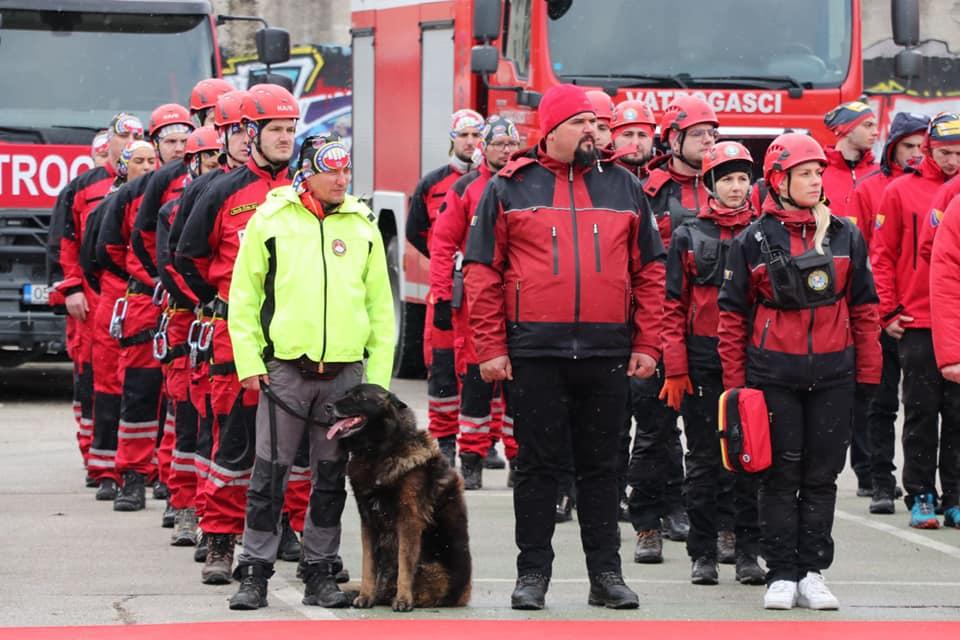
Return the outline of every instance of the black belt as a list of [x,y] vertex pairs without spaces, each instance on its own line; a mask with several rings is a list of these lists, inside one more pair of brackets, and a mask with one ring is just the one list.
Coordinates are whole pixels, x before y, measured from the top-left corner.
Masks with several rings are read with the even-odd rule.
[[167,354],[163,358],[158,361],[163,364],[168,363],[178,358],[189,355],[190,351],[190,345],[184,342],[168,348]]
[[226,320],[228,315],[228,303],[217,296],[210,304],[209,307],[213,316]]
[[224,376],[236,373],[236,368],[235,363],[231,361],[232,362],[216,363],[211,363],[209,366],[209,375],[215,375]]
[[152,340],[154,335],[154,329],[146,329],[130,336],[120,338],[119,343],[121,347],[128,347],[148,342]]
[[155,287],[152,285],[147,285],[135,278],[131,277],[128,281],[127,286],[127,293],[149,295],[152,297]]
[[306,378],[324,380],[330,380],[336,378],[343,370],[352,365],[356,364],[356,362],[322,362],[314,361],[306,356],[301,356],[300,358],[291,360],[283,360],[278,358],[277,360],[295,365],[299,370],[302,376]]

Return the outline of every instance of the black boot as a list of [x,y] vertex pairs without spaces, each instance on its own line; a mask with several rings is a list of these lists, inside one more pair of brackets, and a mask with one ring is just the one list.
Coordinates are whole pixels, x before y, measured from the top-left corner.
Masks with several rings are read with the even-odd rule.
[[157,480],[153,485],[152,489],[153,493],[152,495],[153,499],[160,500],[168,500],[170,496],[169,488],[166,484]]
[[301,544],[296,533],[291,527],[288,514],[284,513],[282,517],[282,526],[281,537],[278,549],[278,558],[285,561],[296,562],[300,559],[301,553]]
[[494,444],[491,444],[483,460],[483,468],[497,470],[506,468],[506,462],[499,454]]
[[482,488],[482,482],[483,460],[479,454],[473,453],[462,453],[460,456],[461,468],[461,472],[464,482],[464,490],[477,490]]
[[893,492],[882,488],[874,488],[869,508],[870,514],[895,514],[895,501]]
[[620,522],[631,522],[630,517],[629,510],[629,506],[628,499],[625,493],[622,493],[619,499],[619,511],[618,518]]
[[193,558],[196,563],[205,563],[208,550],[208,546],[207,537],[201,529],[198,532],[195,552]]
[[173,528],[175,524],[176,515],[176,511],[173,507],[168,500],[164,512],[162,516],[162,520],[161,524],[162,528]]
[[662,518],[662,530],[663,536],[669,540],[682,542],[687,540],[689,532],[689,520],[686,511],[682,508],[677,508]]
[[318,606],[329,608],[344,608],[350,606],[350,600],[348,595],[340,590],[336,581],[336,575],[342,567],[334,566],[330,563],[307,564],[304,568],[304,575],[305,589],[302,601],[303,605]]
[[736,561],[736,537],[734,531],[722,530],[718,532],[717,541],[717,559],[720,564],[734,564]]
[[237,593],[229,600],[229,609],[234,610],[253,610],[268,606],[267,595],[268,580],[273,574],[272,566],[253,564],[251,565],[239,565],[234,572],[234,577],[241,582]]
[[95,496],[95,499],[99,501],[112,501],[116,499],[118,490],[116,481],[110,478],[102,478],[99,482],[99,486]]
[[515,484],[515,466],[512,460],[509,463],[509,469],[507,479],[507,488],[513,488]]
[[92,476],[88,473],[85,477],[85,488],[94,488],[98,487],[99,483],[97,479]]
[[516,583],[515,588],[511,596],[511,608],[519,610],[539,610],[544,608],[545,604],[545,595],[547,591],[549,583],[549,579],[545,576],[541,574],[526,574],[518,577]]
[[639,597],[624,582],[621,573],[612,571],[602,573],[596,576],[591,577],[588,604],[595,606],[602,606],[613,609],[634,609],[639,607]]
[[562,492],[558,497],[555,513],[555,523],[561,523],[571,521],[572,519],[573,500],[572,496]]
[[133,471],[127,471],[123,473],[123,484],[115,500],[113,509],[116,511],[128,512],[141,510],[145,508],[145,476]]
[[699,585],[714,585],[718,584],[718,565],[715,559],[704,556],[696,559],[692,564],[691,577],[691,583]]
[[758,563],[756,556],[745,553],[738,553],[736,560],[736,578],[739,583],[746,585],[760,585],[765,584],[765,573]]
[[451,435],[452,436],[445,436],[437,439],[438,446],[443,457],[446,458],[451,468],[455,468],[456,456],[456,437]]

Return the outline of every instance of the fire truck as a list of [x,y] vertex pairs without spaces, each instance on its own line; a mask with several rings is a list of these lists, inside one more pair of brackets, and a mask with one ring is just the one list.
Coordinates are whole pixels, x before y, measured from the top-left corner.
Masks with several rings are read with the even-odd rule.
[[[255,20],[259,18],[214,15],[208,0],[0,0],[0,85],[4,88],[0,109],[0,367],[13,366],[42,356],[64,356],[64,316],[55,315],[47,305],[50,276],[45,253],[51,209],[61,188],[80,173],[93,166],[89,148],[96,131],[103,129],[117,111],[129,111],[146,121],[153,107],[170,101],[186,105],[192,88],[201,79],[220,75],[221,61],[215,27],[231,20]],[[273,63],[289,58],[289,35],[278,29],[261,29],[257,35],[258,50],[264,62]]]
[[[484,0],[352,0],[354,192],[369,196],[386,243],[397,307],[398,331],[396,374],[414,377],[422,372],[422,331],[429,262],[404,240],[405,213],[419,177],[447,162],[449,114],[466,106],[487,115],[496,112],[515,120],[524,142],[532,145],[539,137],[536,107],[542,94],[553,84],[566,82],[606,90],[616,102],[631,99],[644,101],[658,116],[677,95],[694,94],[708,101],[719,114],[723,138],[741,140],[759,157],[771,139],[787,130],[806,131],[825,143],[832,142],[822,122],[823,114],[840,102],[858,99],[862,93],[861,0],[809,0],[773,3],[768,0]],[[916,0],[893,0],[894,31],[918,24]]]

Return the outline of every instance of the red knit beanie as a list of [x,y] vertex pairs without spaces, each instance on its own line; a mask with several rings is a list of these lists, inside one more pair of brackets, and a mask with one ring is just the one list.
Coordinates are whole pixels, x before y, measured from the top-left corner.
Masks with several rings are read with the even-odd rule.
[[596,113],[594,107],[584,89],[578,86],[570,84],[560,84],[552,87],[547,91],[541,100],[538,110],[539,119],[542,136],[545,137],[558,126],[575,115],[586,112]]

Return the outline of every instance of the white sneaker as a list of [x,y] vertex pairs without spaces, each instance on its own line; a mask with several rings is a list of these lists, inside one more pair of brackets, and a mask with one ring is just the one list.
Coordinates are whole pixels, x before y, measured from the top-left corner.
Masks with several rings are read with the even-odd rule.
[[793,608],[797,603],[797,582],[786,580],[777,580],[768,585],[764,598],[764,609],[788,610]]
[[839,608],[839,604],[838,600],[825,584],[825,580],[821,574],[814,572],[808,572],[806,576],[799,582],[798,591],[797,605],[803,607],[815,610],[835,610]]

